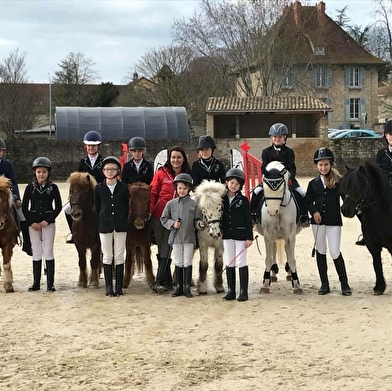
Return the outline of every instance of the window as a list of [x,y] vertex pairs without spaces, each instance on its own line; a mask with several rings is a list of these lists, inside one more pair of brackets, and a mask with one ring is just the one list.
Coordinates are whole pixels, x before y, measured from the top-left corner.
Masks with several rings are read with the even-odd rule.
[[331,87],[332,85],[332,69],[327,66],[319,66],[314,69],[314,86],[317,88],[324,88]]
[[345,86],[349,88],[361,88],[365,86],[365,68],[363,67],[349,67],[345,68]]
[[317,55],[325,55],[325,47],[323,46],[315,46],[314,50],[314,54]]
[[282,87],[285,88],[290,88],[294,87],[297,82],[297,71],[295,67],[290,67],[283,71],[282,83]]
[[362,113],[366,113],[366,102],[364,98],[350,98],[345,100],[345,117],[346,121],[357,120],[361,120],[362,116]]

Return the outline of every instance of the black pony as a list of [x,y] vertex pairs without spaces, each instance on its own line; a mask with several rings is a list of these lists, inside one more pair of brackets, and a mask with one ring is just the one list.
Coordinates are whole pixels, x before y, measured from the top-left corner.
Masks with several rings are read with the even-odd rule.
[[366,164],[357,168],[347,170],[340,182],[340,192],[344,200],[341,209],[344,216],[350,218],[354,217],[357,213],[361,221],[362,229],[366,245],[373,258],[373,265],[376,276],[376,284],[373,289],[375,295],[381,295],[385,292],[386,285],[384,277],[381,256],[382,247],[386,248],[392,255],[392,189],[389,184],[387,179],[382,173],[380,169],[370,163]]

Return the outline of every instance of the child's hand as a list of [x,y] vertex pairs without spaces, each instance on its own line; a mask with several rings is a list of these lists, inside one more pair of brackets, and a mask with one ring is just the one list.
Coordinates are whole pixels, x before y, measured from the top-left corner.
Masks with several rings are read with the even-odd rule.
[[41,230],[41,226],[37,223],[33,223],[31,226],[35,231],[39,231]]
[[205,223],[202,219],[199,223],[199,227],[201,228],[205,228]]
[[245,244],[245,248],[249,248],[253,243],[253,240],[246,240]]
[[181,224],[181,221],[180,220],[176,220],[173,225],[174,228],[176,229],[180,228]]
[[313,218],[316,223],[316,224],[320,224],[321,223],[321,219],[322,219],[320,214],[319,212],[315,212],[313,215]]
[[47,221],[43,221],[39,224],[41,227],[42,228],[47,227],[49,224]]

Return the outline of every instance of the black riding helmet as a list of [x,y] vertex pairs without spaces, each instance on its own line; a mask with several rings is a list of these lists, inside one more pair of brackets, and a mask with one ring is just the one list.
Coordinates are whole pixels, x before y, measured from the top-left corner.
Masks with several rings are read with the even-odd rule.
[[316,165],[318,161],[323,160],[330,160],[332,164],[334,161],[334,156],[332,151],[328,148],[319,148],[314,154],[314,162]]
[[245,181],[245,173],[240,169],[236,168],[232,168],[228,170],[225,176],[225,180],[227,181],[233,178],[237,179],[241,186],[241,187],[244,185]]
[[146,150],[146,143],[144,139],[140,137],[134,137],[130,139],[128,143],[128,146],[130,150]]
[[0,138],[0,150],[4,150],[5,152],[6,148],[7,150],[5,140],[2,138]]
[[33,161],[32,168],[34,170],[39,167],[44,167],[48,169],[49,170],[51,170],[51,166],[52,166],[50,159],[49,159],[45,157],[38,157]]
[[174,187],[176,188],[178,182],[181,182],[187,185],[189,185],[190,189],[193,189],[193,180],[191,176],[189,174],[185,173],[179,173],[175,178],[173,182]]
[[199,137],[199,139],[197,148],[197,152],[198,151],[205,148],[211,148],[213,152],[216,148],[216,145],[214,140],[211,136],[207,135],[203,135]]
[[392,134],[392,120],[389,120],[384,126],[384,137],[387,134]]

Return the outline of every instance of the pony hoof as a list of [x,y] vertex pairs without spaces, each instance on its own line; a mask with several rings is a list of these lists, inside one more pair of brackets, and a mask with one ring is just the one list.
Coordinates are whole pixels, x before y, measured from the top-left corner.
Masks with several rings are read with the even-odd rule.
[[10,287],[5,288],[5,292],[8,293],[13,293],[14,292],[14,288],[12,286]]
[[270,289],[265,287],[262,287],[259,292],[260,294],[263,293],[268,293],[268,294],[270,293]]
[[271,282],[277,282],[278,280],[279,279],[275,276],[271,276],[270,278]]
[[160,285],[154,285],[153,288],[152,288],[155,293],[162,294],[166,291],[164,287]]
[[294,289],[293,292],[294,294],[301,295],[303,294],[303,290],[300,288],[296,288],[298,289]]
[[207,294],[206,290],[204,293],[204,291],[202,292],[198,292],[199,296],[203,296],[207,295]]
[[292,281],[292,279],[291,275],[287,275],[286,277],[286,281]]
[[78,285],[79,288],[87,288],[87,283],[85,283],[79,282]]
[[225,291],[224,287],[222,286],[218,287],[216,287],[216,293],[224,293]]
[[383,295],[384,292],[382,291],[374,291],[374,295],[377,296]]

